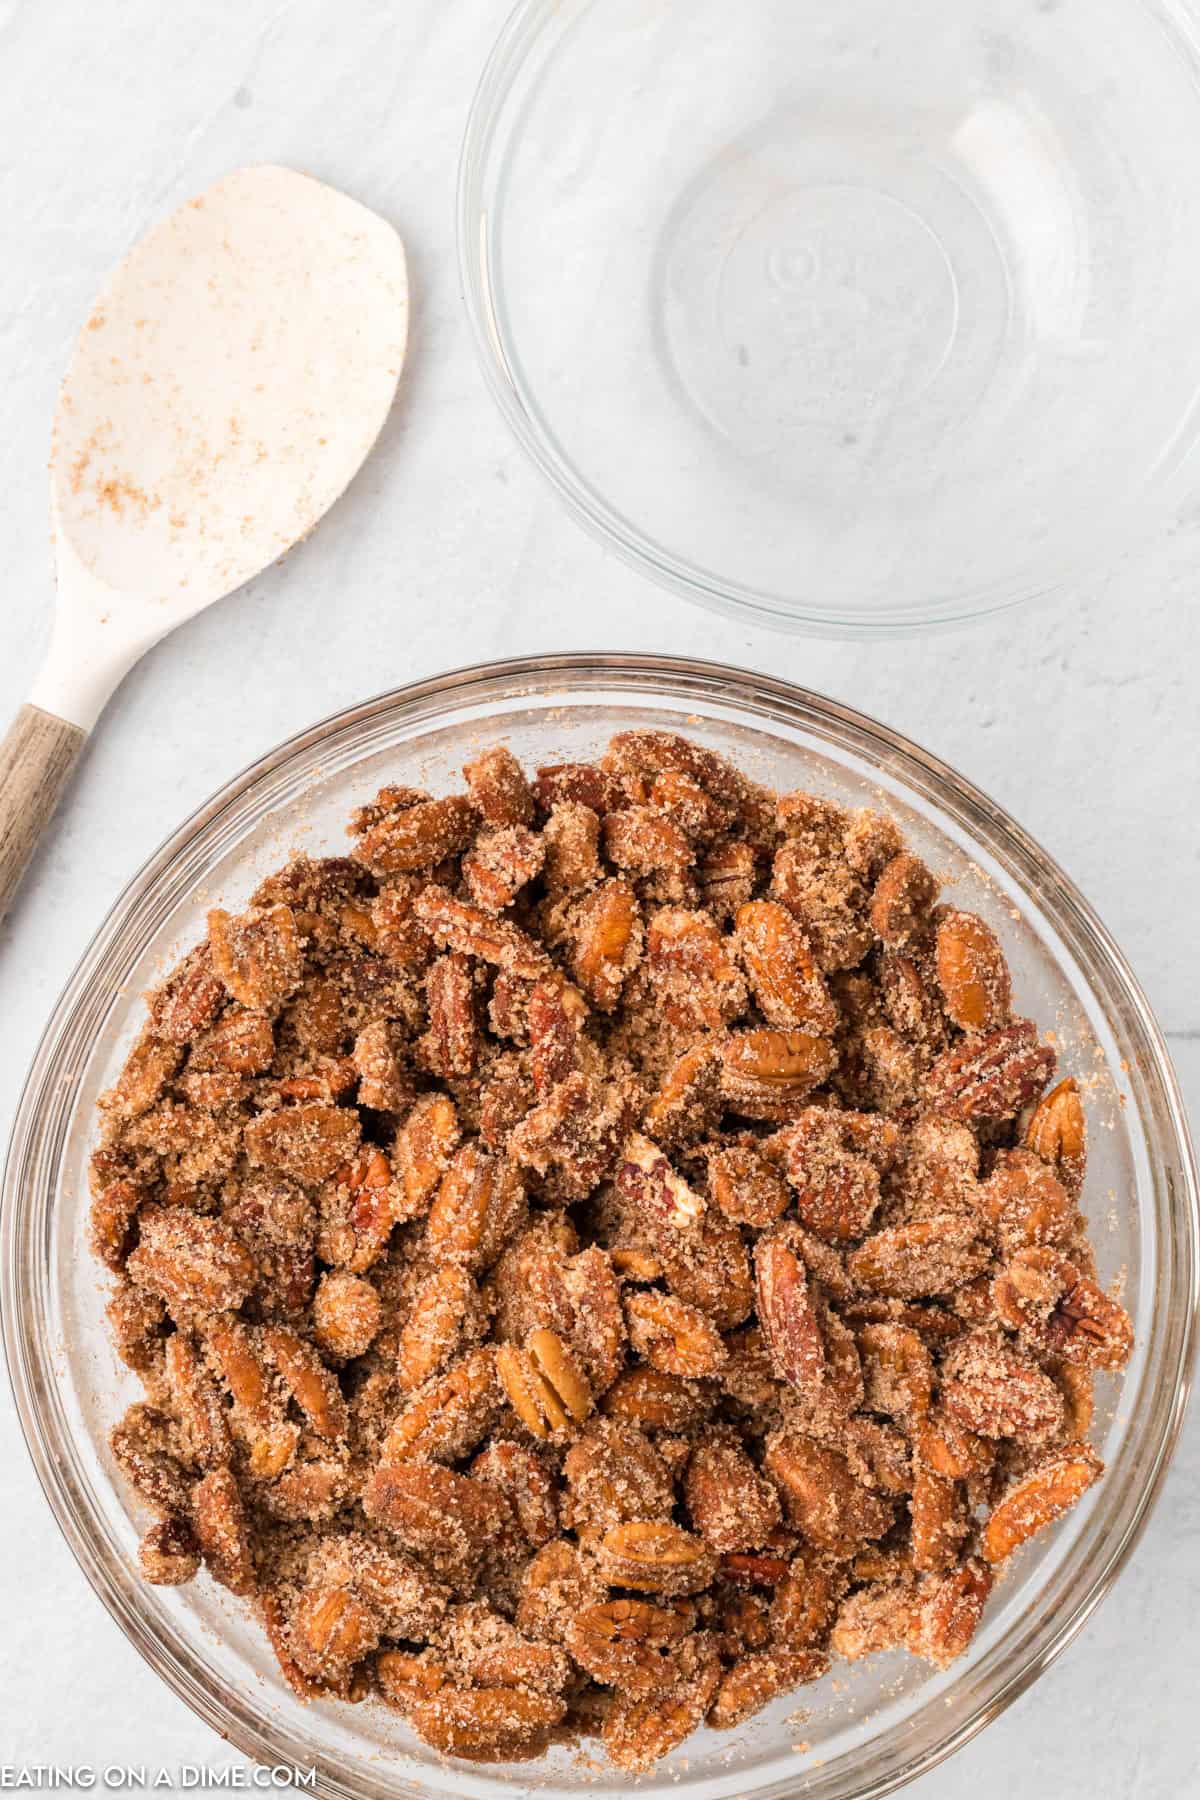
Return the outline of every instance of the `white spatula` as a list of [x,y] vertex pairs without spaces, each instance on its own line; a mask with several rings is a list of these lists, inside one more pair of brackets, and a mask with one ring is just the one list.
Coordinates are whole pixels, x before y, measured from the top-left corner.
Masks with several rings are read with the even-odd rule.
[[408,295],[404,250],[393,228],[362,206],[307,176],[265,165],[230,174],[152,230],[117,269],[82,332],[61,390],[51,455],[51,500],[57,571],[56,621],[46,663],[0,749],[0,919],[56,803],[87,735],[123,675],[164,633],[253,577],[309,532],[351,480],[376,438],[392,402],[407,345]]

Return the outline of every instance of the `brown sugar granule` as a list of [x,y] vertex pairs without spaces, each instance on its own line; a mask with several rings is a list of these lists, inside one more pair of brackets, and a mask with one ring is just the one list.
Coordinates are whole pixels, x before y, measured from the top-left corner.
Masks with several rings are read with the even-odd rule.
[[100,1108],[91,1172],[90,1243],[116,1283],[107,1309],[117,1353],[146,1389],[112,1433],[112,1457],[146,1519],[138,1560],[147,1581],[176,1585],[202,1570],[255,1608],[289,1685],[302,1697],[377,1698],[437,1752],[472,1760],[525,1760],[566,1737],[595,1736],[621,1769],[645,1770],[703,1723],[728,1730],[847,1659],[903,1646],[941,1668],[968,1648],[999,1568],[1102,1475],[1088,1432],[1095,1372],[1122,1368],[1134,1341],[1128,1314],[1098,1283],[1082,1210],[1087,1130],[1081,1093],[1033,1022],[1018,1015],[1001,941],[984,919],[938,901],[938,882],[888,817],[801,792],[772,796],[711,750],[667,732],[622,732],[598,762],[549,765],[528,775],[504,746],[485,750],[464,769],[467,792],[441,797],[393,784],[354,814],[350,856],[294,859],[261,883],[245,912],[212,910],[208,935],[149,997],[147,1024]]

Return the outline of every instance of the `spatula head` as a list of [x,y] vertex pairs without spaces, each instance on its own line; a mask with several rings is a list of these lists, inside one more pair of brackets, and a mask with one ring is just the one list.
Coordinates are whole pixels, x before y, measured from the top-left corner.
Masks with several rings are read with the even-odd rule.
[[235,171],[157,226],[132,251],[101,294],[77,345],[63,385],[51,452],[52,494],[62,604],[108,606],[113,637],[150,633],[149,640],[249,579],[307,534],[345,487],[369,452],[392,402],[406,347],[408,298],[404,250],[395,232],[375,214],[317,181],[282,167],[265,166]]

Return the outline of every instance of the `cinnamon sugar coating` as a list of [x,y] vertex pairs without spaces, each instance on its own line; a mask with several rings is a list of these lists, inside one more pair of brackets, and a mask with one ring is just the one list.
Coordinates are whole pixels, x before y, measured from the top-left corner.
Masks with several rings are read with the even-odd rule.
[[772,795],[705,746],[650,729],[620,733],[598,761],[524,770],[503,746],[476,756],[455,796],[387,786],[352,818],[349,856],[294,859],[263,882],[241,914],[214,909],[208,935],[149,997],[147,1024],[98,1114],[90,1242],[115,1282],[108,1310],[116,1352],[146,1388],[111,1435],[112,1457],[146,1523],[139,1563],[147,1581],[177,1585],[203,1570],[255,1609],[286,1679],[300,1697],[376,1698],[438,1752],[471,1760],[527,1760],[558,1740],[594,1735],[621,1769],[645,1770],[703,1723],[729,1730],[845,1659],[903,1646],[941,1668],[967,1649],[1004,1563],[1102,1476],[1087,1440],[1094,1372],[1121,1368],[1134,1343],[1128,1315],[1098,1284],[1083,1212],[1087,1125],[1080,1091],[1020,1002],[992,927],[939,897],[938,883],[888,818],[802,792]]

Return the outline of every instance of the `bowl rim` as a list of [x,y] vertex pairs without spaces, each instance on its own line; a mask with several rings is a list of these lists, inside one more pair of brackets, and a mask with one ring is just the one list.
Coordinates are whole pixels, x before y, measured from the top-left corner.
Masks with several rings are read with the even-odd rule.
[[[816,725],[823,721],[874,750],[878,761],[922,793],[921,776],[953,818],[958,807],[976,814],[978,836],[988,828],[1006,838],[1024,872],[1040,869],[1056,883],[1055,909],[1070,909],[1116,981],[1151,1054],[1150,1076],[1165,1107],[1178,1165],[1171,1211],[1180,1233],[1176,1248],[1187,1276],[1186,1313],[1176,1320],[1169,1398],[1162,1406],[1146,1476],[1118,1542],[1097,1560],[1097,1572],[1056,1618],[1052,1636],[991,1693],[973,1701],[962,1723],[900,1770],[884,1774],[858,1792],[878,1800],[944,1761],[1008,1708],[1074,1639],[1127,1564],[1155,1505],[1185,1417],[1200,1323],[1200,1181],[1182,1097],[1163,1035],[1135,976],[1101,920],[1064,871],[998,804],[942,760],[863,712],[777,677],[699,659],[643,653],[571,652],[470,664],[384,692],[324,717],[246,765],[166,837],[121,890],[69,975],[40,1037],[14,1116],[0,1182],[0,1322],[11,1391],[31,1461],[59,1529],[94,1593],[146,1662],[200,1719],[254,1762],[279,1764],[284,1730],[255,1715],[249,1724],[201,1682],[130,1602],[101,1554],[88,1496],[78,1494],[49,1433],[36,1391],[54,1354],[34,1338],[30,1309],[19,1285],[26,1212],[23,1173],[42,1124],[55,1057],[79,1016],[100,964],[157,889],[178,896],[169,879],[182,852],[240,800],[295,759],[378,716],[417,711],[430,698],[460,704],[475,690],[549,696],[557,676],[613,686],[647,683],[647,699],[683,698],[692,680],[699,696],[716,688],[741,706],[759,705],[769,729],[773,706]],[[360,1792],[318,1765],[315,1791],[351,1800]],[[784,1800],[790,1782],[755,1788],[760,1800]],[[79,1073],[60,1073],[60,1087],[78,1087]]]
[[[790,633],[850,639],[893,639],[961,627],[1035,602],[1056,599],[1107,573],[1133,545],[1147,537],[1194,484],[1200,464],[1200,396],[1195,397],[1145,475],[1146,493],[1140,509],[1134,489],[1129,506],[1093,522],[1089,551],[1056,557],[1035,580],[1010,579],[948,594],[922,608],[862,616],[808,598],[801,604],[716,575],[655,539],[609,502],[565,454],[507,354],[498,319],[486,189],[489,162],[504,108],[523,64],[541,35],[562,14],[562,0],[516,0],[484,62],[467,116],[459,157],[456,199],[456,232],[460,287],[471,340],[485,385],[524,454],[586,532],[633,568],[708,611]],[[1200,0],[1138,0],[1177,41],[1200,83]],[[1170,480],[1162,492],[1150,492],[1150,482],[1163,470]]]

